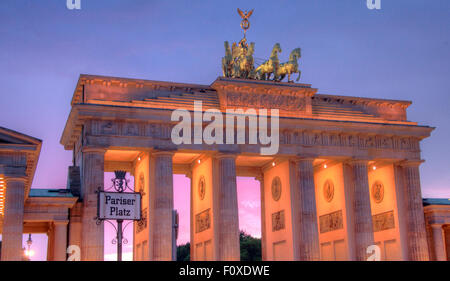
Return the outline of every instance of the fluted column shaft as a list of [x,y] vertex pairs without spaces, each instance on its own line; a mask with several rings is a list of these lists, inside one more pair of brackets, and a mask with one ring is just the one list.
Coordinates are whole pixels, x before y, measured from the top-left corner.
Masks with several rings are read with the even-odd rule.
[[66,259],[67,241],[67,229],[68,221],[55,221],[54,224],[54,233],[53,237],[54,241],[53,248],[53,260],[56,261],[65,261]]
[[98,188],[103,189],[104,187],[104,156],[105,150],[98,148],[90,148],[84,147],[82,153],[82,181],[81,196],[83,201],[82,216],[81,255],[81,261],[104,261],[104,223],[97,224],[94,218],[97,217],[97,204],[98,196],[96,192]]
[[292,188],[294,188],[293,207],[293,228],[294,242],[299,245],[294,245],[294,260],[311,261],[315,261],[320,259],[317,218],[314,178],[313,159],[311,158],[295,159],[295,182]]
[[149,250],[151,250],[150,256],[151,260],[158,261],[168,261],[172,260],[172,234],[173,230],[172,223],[173,197],[173,166],[172,162],[173,152],[160,151],[162,152],[155,152],[151,154],[150,173],[150,179],[152,183],[150,187],[150,193],[148,197],[150,201],[150,232],[151,246]]
[[354,220],[353,222],[354,252],[354,258],[359,261],[365,261],[367,258],[367,249],[369,246],[374,244],[374,240],[372,220],[370,201],[370,196],[368,176],[368,165],[367,161],[351,161],[350,166],[351,176],[352,182],[350,191],[352,196],[353,202],[352,209],[353,207],[353,216]]
[[406,200],[407,211],[406,214],[408,245],[408,252],[409,260],[414,261],[418,261],[429,260],[429,256],[427,238],[425,227],[425,223],[423,206],[420,183],[419,170],[419,166],[421,162],[417,161],[418,162],[407,162],[402,164],[404,173],[404,196]]
[[265,207],[265,201],[264,182],[264,178],[262,174],[261,176],[260,176],[256,178],[260,183],[260,190],[261,210],[261,247],[262,261],[263,261],[267,260],[267,256],[266,233],[266,228]]
[[444,232],[443,228],[441,224],[432,224],[431,226],[434,248],[435,256],[435,260],[438,261],[445,261],[447,260],[445,246],[445,241]]
[[21,261],[23,253],[22,248],[23,223],[24,209],[25,181],[25,177],[11,178],[13,177],[5,177],[6,186],[4,218],[3,225],[2,238],[1,261]]
[[237,199],[236,171],[235,160],[235,155],[217,155],[218,171],[218,205],[219,215],[218,219],[219,235],[219,260],[224,261],[240,261],[239,228],[238,206]]

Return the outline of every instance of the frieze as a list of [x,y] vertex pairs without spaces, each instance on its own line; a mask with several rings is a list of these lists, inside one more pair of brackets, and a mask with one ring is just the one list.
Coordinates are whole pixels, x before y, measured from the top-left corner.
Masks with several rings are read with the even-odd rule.
[[285,214],[284,210],[282,210],[272,214],[272,232],[274,232],[285,228]]
[[198,233],[202,232],[210,228],[211,224],[210,212],[210,209],[205,210],[195,215],[195,232]]
[[394,212],[392,211],[382,213],[378,214],[372,216],[373,228],[373,232],[377,232],[389,229],[395,228]]
[[261,94],[245,94],[237,92],[226,92],[226,103],[227,107],[260,108],[274,108],[282,110],[291,111],[301,111],[305,110],[306,103],[305,98],[289,95],[283,95]]
[[[280,143],[284,145],[320,146],[339,147],[350,147],[362,149],[387,149],[399,151],[403,151],[420,152],[419,139],[415,137],[407,137],[360,134],[317,131],[307,130],[298,130],[282,129],[280,132]],[[150,137],[162,139],[170,139],[171,131],[174,125],[159,123],[131,122],[117,122],[106,120],[93,120],[85,129],[93,135],[128,136],[133,136]]]
[[343,221],[342,210],[339,210],[319,217],[320,229],[320,233],[324,233],[337,230],[343,228]]
[[169,139],[171,131],[171,125],[167,124],[155,123],[133,122],[117,122],[106,120],[107,121],[99,120],[93,120],[90,125],[85,128],[88,130],[90,129],[91,134],[96,135],[126,136],[134,136],[151,137],[165,139]]

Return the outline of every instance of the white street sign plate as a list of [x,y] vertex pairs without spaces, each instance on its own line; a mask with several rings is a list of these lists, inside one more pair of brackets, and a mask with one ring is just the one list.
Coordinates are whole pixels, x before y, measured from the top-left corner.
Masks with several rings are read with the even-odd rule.
[[141,220],[141,193],[135,193],[125,192],[121,193],[117,192],[99,192],[98,211],[98,219],[119,220]]

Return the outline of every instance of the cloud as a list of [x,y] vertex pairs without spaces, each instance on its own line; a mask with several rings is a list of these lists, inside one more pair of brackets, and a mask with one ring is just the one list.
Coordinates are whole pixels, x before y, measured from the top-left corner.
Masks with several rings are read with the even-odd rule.
[[240,204],[240,205],[245,208],[252,209],[258,208],[260,207],[260,203],[259,201],[249,200],[244,200],[238,203]]

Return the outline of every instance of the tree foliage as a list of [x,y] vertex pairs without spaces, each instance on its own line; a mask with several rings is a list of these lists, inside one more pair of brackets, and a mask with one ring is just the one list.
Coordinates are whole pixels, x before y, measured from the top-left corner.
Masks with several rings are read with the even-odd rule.
[[[261,239],[252,237],[252,236],[247,234],[243,231],[240,231],[240,261],[261,261]],[[190,243],[186,243],[177,247],[177,261],[190,261]]]

